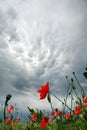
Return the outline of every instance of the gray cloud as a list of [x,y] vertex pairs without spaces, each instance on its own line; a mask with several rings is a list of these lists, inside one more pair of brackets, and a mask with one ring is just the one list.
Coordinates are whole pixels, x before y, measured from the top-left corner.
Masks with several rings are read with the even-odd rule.
[[86,10],[87,3],[85,0],[81,1],[77,0],[72,1],[66,0],[66,3],[64,0],[60,2],[56,0],[52,1],[47,0],[41,1],[40,0],[36,1],[19,1],[0,1],[1,5],[0,6],[0,90],[4,95],[8,92],[10,92],[18,97],[18,95],[22,96],[27,92],[31,90],[32,96],[31,100],[32,100],[38,88],[47,81],[49,81],[51,86],[51,90],[59,96],[63,97],[66,91],[68,85],[64,76],[68,75],[72,76],[71,72],[76,71],[77,75],[82,74],[83,70],[87,65],[86,57],[87,53],[87,36],[86,38],[87,30],[86,26],[87,22],[87,8]]

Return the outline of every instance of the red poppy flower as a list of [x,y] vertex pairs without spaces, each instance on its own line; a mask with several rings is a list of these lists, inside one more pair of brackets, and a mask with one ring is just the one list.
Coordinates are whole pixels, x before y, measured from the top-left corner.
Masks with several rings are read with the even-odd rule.
[[17,122],[20,122],[21,120],[21,118],[19,116],[17,119]]
[[51,119],[50,117],[50,121],[53,122],[56,120],[53,116]]
[[10,124],[11,119],[9,118],[8,117],[5,121],[5,124]]
[[37,91],[39,94],[40,92],[40,99],[44,99],[49,91],[49,82],[47,82],[44,86],[40,86],[42,87],[38,90]]
[[74,109],[73,114],[77,115],[81,114],[82,107],[81,106],[77,106],[75,110]]
[[46,128],[47,124],[48,124],[48,120],[49,120],[48,116],[44,116],[46,117],[43,117],[40,123],[40,127],[42,128]]
[[82,106],[78,106],[77,105],[76,110],[81,111],[82,110]]
[[59,111],[56,112],[56,116],[58,116],[62,115],[62,111],[57,110]]
[[83,106],[85,106],[86,109],[87,107],[87,103]]
[[10,105],[10,110],[14,110],[14,106],[12,105]]
[[51,114],[53,117],[55,115],[55,111],[52,111]]
[[68,119],[70,118],[70,113],[69,112],[67,113],[66,114],[65,116],[67,120]]
[[7,111],[7,114],[11,114],[11,110],[7,109],[6,113]]
[[81,111],[77,110],[76,108],[73,112],[73,114],[78,115],[82,114],[81,113]]
[[36,122],[36,115],[37,117],[36,113],[33,113],[32,116],[32,121],[33,123]]
[[83,100],[83,103],[86,104],[87,102],[87,98],[86,96]]

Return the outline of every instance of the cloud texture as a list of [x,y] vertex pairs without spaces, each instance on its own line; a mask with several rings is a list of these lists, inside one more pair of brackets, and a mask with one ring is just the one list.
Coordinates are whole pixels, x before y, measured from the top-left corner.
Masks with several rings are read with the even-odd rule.
[[[87,1],[83,0],[62,0],[61,2],[58,0],[31,0],[33,1],[28,0],[22,1],[24,0],[17,0],[19,1],[11,0],[0,0],[0,92],[2,96],[1,103],[5,98],[6,93],[12,93],[16,102],[16,98],[16,97],[20,99],[20,102],[22,102],[23,98],[26,97],[25,100],[26,107],[29,103],[30,106],[36,107],[35,102],[38,102],[37,89],[47,81],[49,81],[51,86],[51,91],[52,91],[62,98],[66,91],[67,85],[65,78],[66,75],[70,75],[74,70],[78,74],[82,74],[83,70],[87,65],[86,57],[87,53],[87,8],[86,10],[87,5]],[[38,104],[39,107],[42,108],[44,107],[44,102],[42,106],[40,101],[40,105]],[[31,105],[32,101],[34,105]],[[20,105],[19,101],[17,101],[19,103]]]

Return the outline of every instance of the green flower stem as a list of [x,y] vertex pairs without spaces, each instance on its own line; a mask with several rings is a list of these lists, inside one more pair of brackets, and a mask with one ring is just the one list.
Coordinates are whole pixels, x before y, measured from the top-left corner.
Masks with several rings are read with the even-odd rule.
[[7,101],[5,101],[4,108],[4,122],[6,118],[6,111]]
[[4,121],[5,123],[6,115],[6,108],[8,104],[7,104],[10,99],[12,96],[11,94],[7,94],[6,99],[4,105]]
[[[66,98],[64,100],[65,104],[67,103],[68,95],[70,87],[69,85],[69,87],[66,94]],[[65,111],[65,105],[63,107],[63,114]]]
[[73,110],[65,103],[59,98],[55,95],[51,93],[50,94],[52,95],[63,104],[71,111]]
[[47,96],[48,101],[50,104],[52,110],[53,112],[53,108],[51,100],[50,91]]
[[77,92],[75,88],[74,90],[75,86],[73,82],[72,82],[71,86],[76,96],[79,101],[80,105],[82,106],[81,100],[80,97],[79,97]]
[[50,105],[53,112],[52,102],[50,102]]
[[[78,94],[76,90],[76,87],[73,82],[73,79],[71,77],[71,83],[69,80],[67,75],[66,77],[67,81],[72,90],[75,94],[75,95],[77,98],[77,100],[78,98],[81,105],[81,99],[80,99]],[[71,91],[70,93],[72,93]]]
[[73,100],[72,102],[73,97],[73,93],[72,95],[73,90],[71,86],[71,110],[73,106]]
[[78,79],[75,74],[75,72],[73,72],[73,74],[81,90],[82,97],[83,99],[86,95],[83,88],[82,87]]
[[[65,97],[64,101],[66,105],[67,101],[70,89],[71,85],[71,83],[69,81],[68,76],[66,76],[66,79],[69,85],[68,90],[67,88],[66,99]],[[63,111],[64,113],[65,110],[65,106],[66,106],[65,104]]]

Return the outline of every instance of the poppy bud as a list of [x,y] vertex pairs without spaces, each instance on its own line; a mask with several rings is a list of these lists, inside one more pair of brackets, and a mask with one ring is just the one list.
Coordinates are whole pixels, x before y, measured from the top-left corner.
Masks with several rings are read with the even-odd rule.
[[75,72],[72,73],[75,75]]
[[9,94],[6,96],[6,102],[8,102],[12,96],[13,95]]
[[71,78],[72,83],[73,82],[73,78]]
[[51,102],[51,98],[49,92],[47,98],[49,102],[50,104]]

